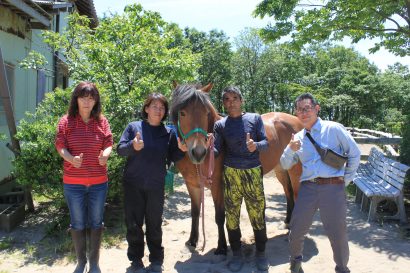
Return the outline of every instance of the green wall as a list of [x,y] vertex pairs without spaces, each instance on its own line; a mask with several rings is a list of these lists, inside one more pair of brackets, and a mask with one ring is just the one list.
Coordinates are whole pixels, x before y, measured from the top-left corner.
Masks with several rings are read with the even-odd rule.
[[[19,68],[19,62],[26,57],[28,53],[32,50],[42,53],[46,57],[48,64],[46,75],[46,92],[52,91],[54,84],[54,66],[53,53],[42,41],[40,30],[33,30],[27,29],[27,21],[8,9],[0,6],[0,45],[4,61],[14,68],[14,90],[13,107],[16,123],[25,116],[26,111],[34,112],[36,108],[37,90],[37,71]],[[11,174],[12,168],[11,161],[15,155],[6,147],[6,143],[11,141],[9,139],[6,141],[0,141],[0,181]],[[4,134],[9,138],[9,132],[5,115],[2,107],[0,107],[0,133]],[[60,14],[60,30],[66,26],[66,13]],[[55,21],[53,20],[51,29],[55,31]],[[0,192],[2,192],[1,185],[0,186]]]

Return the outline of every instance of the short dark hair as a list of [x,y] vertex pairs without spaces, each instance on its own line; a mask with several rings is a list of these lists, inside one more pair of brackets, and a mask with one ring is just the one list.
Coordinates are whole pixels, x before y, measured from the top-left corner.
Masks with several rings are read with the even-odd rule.
[[235,86],[229,86],[225,88],[222,93],[222,99],[223,99],[225,94],[228,93],[233,93],[239,96],[242,101],[242,96],[241,92],[239,88]]
[[158,100],[159,101],[164,105],[165,109],[165,113],[163,119],[162,117],[162,121],[166,120],[167,116],[168,118],[168,113],[169,109],[168,102],[165,96],[159,93],[153,93],[149,94],[144,103],[142,107],[141,115],[142,119],[146,120],[148,119],[148,115],[145,110],[145,108],[150,106],[150,105],[154,100]]
[[295,99],[294,105],[295,109],[297,107],[297,103],[306,99],[309,99],[314,106],[318,105],[319,104],[318,102],[311,93],[304,93],[300,95]]
[[101,104],[100,97],[98,89],[94,83],[86,81],[82,81],[75,87],[72,93],[68,111],[68,116],[70,117],[74,117],[78,115],[79,114],[78,101],[77,99],[80,97],[85,97],[90,96],[95,100],[95,104],[91,112],[91,116],[98,120],[100,119],[101,115]]

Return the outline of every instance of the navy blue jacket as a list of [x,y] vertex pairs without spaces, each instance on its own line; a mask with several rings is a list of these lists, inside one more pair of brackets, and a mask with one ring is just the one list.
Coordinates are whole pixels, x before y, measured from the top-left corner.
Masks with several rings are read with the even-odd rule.
[[[146,189],[163,189],[165,184],[166,168],[166,164],[170,161],[176,162],[184,157],[184,153],[179,148],[174,130],[167,127],[162,124],[158,126],[151,126],[147,121],[136,121],[128,124],[122,135],[117,147],[118,154],[122,156],[127,156],[127,160],[124,171],[123,182]],[[132,141],[135,137],[137,132],[140,132],[141,137],[144,142],[144,148],[137,152],[133,147]]]
[[[241,169],[248,169],[257,167],[261,165],[259,158],[259,152],[267,149],[269,144],[268,143],[263,123],[260,115],[255,113],[242,113],[242,115],[234,118],[227,116],[217,121],[214,126],[215,148],[216,156],[221,150],[225,150],[224,165],[232,168]],[[246,144],[246,134],[250,132],[250,136],[256,144],[256,151],[250,153]]]

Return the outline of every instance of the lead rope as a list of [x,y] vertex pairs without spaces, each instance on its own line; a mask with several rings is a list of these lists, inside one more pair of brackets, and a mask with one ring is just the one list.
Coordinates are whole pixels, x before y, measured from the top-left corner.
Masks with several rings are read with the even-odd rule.
[[212,135],[211,135],[209,151],[209,155],[208,170],[208,175],[209,176],[205,177],[202,175],[202,171],[199,165],[198,164],[194,165],[196,166],[197,175],[200,181],[201,201],[200,199],[201,204],[202,216],[202,223],[203,241],[203,245],[201,251],[204,251],[206,245],[205,224],[205,213],[204,209],[205,205],[204,200],[205,202],[204,191],[204,181],[207,181],[211,186],[212,182],[212,176],[214,168],[214,139]]
[[202,251],[204,251],[206,244],[205,226],[204,213],[204,185],[203,180],[201,177],[201,169],[199,164],[195,164],[196,168],[197,175],[199,179],[200,183],[200,192],[201,197],[200,198],[200,202],[202,214],[202,226],[203,240],[203,244],[201,250]]

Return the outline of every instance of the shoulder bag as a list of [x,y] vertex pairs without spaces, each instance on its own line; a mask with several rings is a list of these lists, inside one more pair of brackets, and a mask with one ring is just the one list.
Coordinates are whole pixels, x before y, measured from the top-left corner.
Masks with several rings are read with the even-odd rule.
[[326,164],[334,168],[339,169],[343,168],[343,167],[347,161],[348,157],[340,154],[330,149],[320,147],[315,141],[312,137],[308,131],[306,135],[312,143],[319,154],[321,158],[322,161]]

